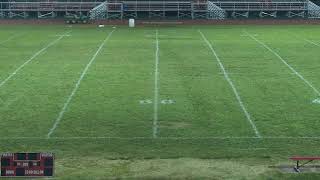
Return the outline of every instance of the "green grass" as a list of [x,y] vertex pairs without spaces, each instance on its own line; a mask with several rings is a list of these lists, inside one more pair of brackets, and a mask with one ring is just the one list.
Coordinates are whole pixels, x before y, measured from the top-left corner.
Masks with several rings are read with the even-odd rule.
[[[121,178],[137,179],[146,178],[245,179],[319,179],[319,174],[286,174],[268,166],[294,164],[287,159],[293,155],[319,155],[320,132],[319,111],[320,105],[311,102],[320,96],[280,60],[274,53],[278,53],[289,65],[316,88],[320,90],[319,52],[320,38],[319,26],[215,26],[141,27],[131,29],[124,27],[117,27],[94,60],[71,99],[57,127],[47,140],[47,135],[53,126],[85,68],[97,51],[103,41],[113,29],[109,27],[103,28],[75,26],[71,28],[64,26],[15,26],[11,25],[0,28],[0,84],[10,76],[9,80],[0,87],[0,152],[48,151],[56,154],[56,179],[92,179]],[[216,58],[198,31],[200,30],[210,42],[222,63],[253,122],[262,137],[258,138],[221,69]],[[158,37],[159,49],[157,109],[154,105],[155,90],[156,28],[159,33]],[[71,30],[70,36],[64,37],[39,54],[15,74],[11,74],[40,50],[58,38],[62,34]],[[245,30],[260,41],[266,44],[273,52],[262,46],[244,33]],[[153,138],[155,111],[157,119],[157,138]],[[151,100],[153,103],[140,104],[140,100]],[[163,104],[162,100],[172,100],[174,104]]]

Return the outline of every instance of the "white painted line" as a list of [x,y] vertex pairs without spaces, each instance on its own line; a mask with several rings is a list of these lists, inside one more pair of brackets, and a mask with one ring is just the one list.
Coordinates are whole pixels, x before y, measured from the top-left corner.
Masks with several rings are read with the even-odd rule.
[[[145,35],[145,37],[152,38],[154,38],[154,34],[149,34]],[[163,35],[158,35],[158,37],[170,37],[167,35],[165,35],[161,34]]]
[[155,59],[154,80],[155,80],[154,85],[154,110],[153,127],[153,138],[157,138],[158,134],[158,100],[159,88],[158,84],[159,78],[159,45],[158,34],[158,30],[156,30],[156,44]]
[[250,114],[248,112],[236,88],[233,83],[224,67],[224,66],[216,52],[211,44],[207,39],[203,33],[199,30],[200,35],[201,33],[202,38],[204,41],[208,46],[212,52],[220,67],[223,73],[225,78],[229,84],[232,89],[237,100],[248,121],[252,127],[257,137],[260,138],[261,136],[255,124],[252,119]]
[[58,37],[64,36],[68,37],[72,36],[68,34],[67,35],[61,34],[63,35],[60,34],[58,35],[54,35]]
[[115,30],[112,30],[108,35],[103,41],[96,52],[86,66],[76,84],[75,85],[75,86],[71,93],[68,97],[56,120],[53,126],[49,131],[47,135],[47,138],[51,138],[50,137],[55,130],[59,124],[65,113],[73,97],[78,89],[80,85],[82,80],[86,74],[91,65],[95,60],[98,55],[105,44],[109,39]]
[[15,34],[11,36],[5,40],[0,42],[0,44],[3,44],[11,40],[24,34],[26,33],[17,33],[19,34]]
[[320,44],[317,43],[307,39],[304,39],[304,41],[305,41],[316,46],[320,47]]
[[[173,39],[190,39],[193,37],[191,36],[173,36],[175,37],[171,37]],[[170,38],[170,37],[169,35],[165,35],[161,34],[161,36],[159,33],[158,38]],[[154,38],[154,35],[145,35],[146,38]]]
[[308,85],[319,97],[320,95],[320,94],[319,90],[315,88],[312,84],[299,73],[289,64],[276,52],[273,50],[267,45],[256,38],[246,31],[244,31],[249,37],[258,43],[266,49],[268,50],[281,60],[292,72]]
[[[63,38],[65,36],[62,36],[56,39],[40,50],[34,54],[33,55],[33,56],[26,61],[21,65],[5,79],[1,82],[0,83],[0,88],[8,81],[14,76],[23,68],[34,59],[43,52],[47,50],[50,47],[55,44]],[[70,31],[69,31],[64,34],[66,34],[72,32]]]
[[[245,34],[242,34],[239,36],[244,37],[249,36]],[[253,34],[253,36],[258,36],[258,34]]]
[[318,99],[315,99],[311,102],[315,104],[320,104],[320,98],[316,98]]
[[[206,140],[215,139],[219,140],[230,139],[249,139],[247,140],[254,139],[260,139],[258,140],[265,139],[285,139],[283,140],[290,139],[309,139],[320,140],[320,137],[314,136],[315,137],[309,136],[296,136],[298,137],[290,136],[274,136],[254,137],[242,136],[236,137],[238,136],[217,137],[213,137],[207,136],[209,137],[159,137],[156,139],[161,140]],[[91,139],[106,139],[127,140],[154,140],[154,138],[152,137],[122,137],[102,136],[91,136],[93,137],[85,136],[80,136],[78,137],[53,137],[49,138],[45,137],[0,137],[0,140],[29,140],[27,139],[34,140],[72,140]]]

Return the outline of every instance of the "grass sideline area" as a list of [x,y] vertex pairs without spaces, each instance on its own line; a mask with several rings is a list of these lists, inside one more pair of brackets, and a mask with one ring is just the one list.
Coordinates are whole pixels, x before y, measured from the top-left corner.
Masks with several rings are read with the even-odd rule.
[[123,26],[99,28],[91,26],[45,26],[10,25],[0,27],[0,152],[53,152],[56,156],[56,179],[100,179],[113,178],[136,179],[160,179],[165,178],[188,179],[320,179],[320,173],[303,173],[299,174],[283,173],[271,166],[295,164],[287,159],[293,155],[319,155],[320,129],[318,117],[320,105],[319,57],[320,43],[319,26],[286,25],[210,26],[148,27],[127,28]]

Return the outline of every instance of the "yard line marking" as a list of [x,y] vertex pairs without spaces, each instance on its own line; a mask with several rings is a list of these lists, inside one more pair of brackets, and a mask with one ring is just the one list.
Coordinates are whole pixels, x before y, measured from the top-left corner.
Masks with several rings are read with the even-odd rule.
[[320,44],[317,43],[307,39],[304,39],[304,41],[309,42],[309,43],[314,45],[320,47]]
[[47,138],[51,138],[50,137],[57,127],[63,117],[64,113],[66,112],[67,108],[69,105],[73,97],[78,89],[80,85],[82,80],[86,74],[91,65],[95,60],[98,55],[105,44],[109,39],[115,30],[112,30],[108,35],[103,41],[96,52],[95,53],[84,69],[80,77],[75,85],[75,86],[71,93],[68,97],[56,120],[53,126],[49,131],[47,135]]
[[0,44],[3,44],[11,40],[24,34],[26,33],[17,33],[19,34],[15,34],[11,36],[5,40],[0,42]]
[[[43,52],[47,50],[50,47],[55,44],[63,38],[65,36],[62,36],[58,38],[53,41],[43,48],[37,52],[30,58],[21,65],[12,73],[5,79],[1,82],[0,83],[0,88],[15,75],[23,68],[39,55]],[[67,34],[71,32],[72,31],[69,31],[64,34]]]
[[290,33],[296,38],[304,41],[309,43],[310,44],[320,47],[320,44],[317,43],[308,39],[300,37],[302,35],[289,31],[288,32]]
[[253,36],[245,30],[244,32],[252,39],[268,50],[281,60],[292,72],[302,80],[311,88],[312,88],[315,93],[319,96],[320,96],[320,94],[319,90],[315,88],[312,84],[299,73],[289,64],[276,52],[270,48],[270,47]]
[[62,35],[61,34],[57,35],[54,35],[59,37],[62,36],[70,37],[72,35],[68,34],[65,34],[67,35],[63,34]]
[[[320,137],[316,136],[312,137],[313,136],[296,136],[298,137],[290,136],[268,136],[260,137],[238,136],[240,137],[235,136],[219,137],[220,136],[214,137],[209,137],[211,136],[207,137],[159,137],[156,139],[161,140],[208,140],[213,139],[211,140],[218,139],[216,140],[233,139],[255,139],[259,140],[264,139],[285,139],[283,140],[290,139],[307,139],[320,140]],[[0,137],[0,140],[29,140],[27,139],[34,140],[72,140],[91,139],[106,139],[127,140],[154,140],[154,138],[152,137],[123,137],[103,136],[91,136],[93,137],[85,136],[79,136],[77,137],[53,137],[49,138],[45,137]]]
[[159,73],[159,67],[158,69],[159,63],[159,44],[158,33],[158,29],[156,29],[156,43],[155,60],[155,66],[154,75],[155,73],[154,81],[155,79],[154,86],[154,110],[153,127],[153,138],[157,138],[158,130],[158,97],[159,89],[158,85]]
[[204,41],[208,46],[212,52],[220,67],[223,73],[225,78],[229,84],[232,89],[235,96],[240,106],[246,117],[248,121],[251,125],[255,133],[258,138],[261,138],[261,136],[256,126],[251,117],[251,116],[247,110],[236,88],[233,83],[224,67],[224,66],[220,59],[218,55],[211,44],[205,36],[201,31],[202,30],[198,30],[202,37],[202,38]]

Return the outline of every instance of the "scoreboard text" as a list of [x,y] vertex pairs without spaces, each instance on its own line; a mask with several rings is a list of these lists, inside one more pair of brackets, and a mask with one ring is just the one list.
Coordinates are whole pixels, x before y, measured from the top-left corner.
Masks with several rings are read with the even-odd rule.
[[1,159],[1,165],[0,163],[1,171],[0,177],[3,176],[7,177],[10,176],[39,177],[44,176],[49,177],[53,176],[54,162],[54,157],[52,153],[5,153],[0,155]]

